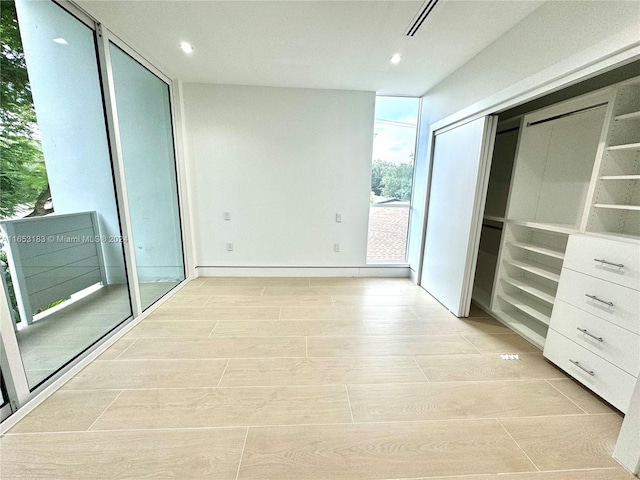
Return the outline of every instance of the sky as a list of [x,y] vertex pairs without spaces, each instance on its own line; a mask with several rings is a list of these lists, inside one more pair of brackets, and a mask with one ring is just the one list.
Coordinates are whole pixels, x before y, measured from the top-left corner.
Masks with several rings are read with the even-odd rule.
[[[414,154],[416,127],[418,114],[419,98],[388,97],[376,96],[373,156],[374,161],[378,159],[394,163],[408,163],[411,159],[410,155]],[[389,123],[399,122],[407,125],[393,125]]]

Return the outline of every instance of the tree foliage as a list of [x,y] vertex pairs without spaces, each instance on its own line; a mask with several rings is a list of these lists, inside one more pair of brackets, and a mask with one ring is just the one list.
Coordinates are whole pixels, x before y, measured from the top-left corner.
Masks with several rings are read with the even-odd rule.
[[0,178],[0,217],[4,218],[14,215],[18,206],[23,205],[33,206],[41,195],[48,189],[46,170],[40,142],[36,132],[36,117],[14,2],[2,0],[0,4]]
[[383,179],[389,170],[393,169],[394,165],[393,163],[380,160],[375,160],[372,165],[371,182],[371,189],[376,196],[381,196],[383,193],[384,183]]
[[375,160],[372,165],[371,189],[375,195],[406,201],[410,200],[411,195],[413,172],[413,163],[404,163],[396,164],[380,160]]

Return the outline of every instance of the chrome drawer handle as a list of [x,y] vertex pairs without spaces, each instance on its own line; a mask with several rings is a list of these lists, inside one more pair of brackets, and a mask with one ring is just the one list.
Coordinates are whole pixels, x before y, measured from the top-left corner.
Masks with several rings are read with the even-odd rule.
[[577,361],[576,361],[569,359],[571,363],[572,363],[582,370],[587,373],[591,376],[595,376],[594,371],[590,370],[589,370],[583,366]]
[[598,337],[589,332],[587,329],[583,329],[579,327],[576,329],[588,336],[600,342],[602,342],[604,341],[602,337]]
[[590,298],[594,300],[595,301],[605,304],[611,307],[615,306],[614,305],[613,302],[605,301],[601,299],[600,299],[595,295],[585,294],[585,296]]
[[624,266],[623,264],[618,264],[606,261],[607,260],[594,258],[594,261],[599,262],[604,264],[613,266],[621,268],[625,267]]

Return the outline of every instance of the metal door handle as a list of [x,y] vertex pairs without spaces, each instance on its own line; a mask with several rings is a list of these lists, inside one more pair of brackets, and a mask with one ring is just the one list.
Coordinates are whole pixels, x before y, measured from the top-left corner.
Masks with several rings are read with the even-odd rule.
[[600,259],[594,258],[594,261],[609,265],[614,266],[621,268],[625,267],[624,266],[623,264],[620,264],[609,262],[603,259]]
[[598,337],[589,332],[587,329],[582,329],[584,328],[577,327],[577,331],[578,330],[588,336],[600,342],[602,342],[604,341],[602,337]]
[[605,301],[601,299],[600,299],[595,295],[585,294],[585,296],[590,298],[594,300],[595,301],[605,304],[611,307],[615,306],[614,305],[613,302]]
[[590,370],[589,370],[583,366],[577,361],[575,361],[571,359],[569,359],[571,363],[572,363],[585,372],[592,376],[595,376],[594,371]]

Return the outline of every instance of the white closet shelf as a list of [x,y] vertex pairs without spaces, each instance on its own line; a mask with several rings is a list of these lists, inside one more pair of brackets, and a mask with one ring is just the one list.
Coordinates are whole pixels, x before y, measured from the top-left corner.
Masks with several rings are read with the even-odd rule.
[[640,180],[640,174],[635,174],[631,175],[610,175],[602,176],[601,175],[600,180]]
[[634,211],[640,211],[640,205],[634,205],[614,204],[594,204],[594,208],[611,209],[623,210]]
[[524,277],[520,277],[516,278],[512,277],[505,277],[503,280],[507,283],[553,306],[555,299],[555,294],[554,290],[531,279]]
[[504,262],[523,270],[555,282],[559,282],[560,276],[560,269],[558,269],[529,260],[524,261],[520,260],[509,259]]
[[565,256],[563,252],[551,249],[542,245],[518,241],[516,242],[508,242],[514,246],[525,250],[530,251],[562,260]]
[[551,312],[551,308],[538,302],[528,298],[523,295],[509,295],[504,293],[500,295],[503,299],[505,301],[511,305],[516,309],[522,312],[543,324],[548,326],[550,322]]
[[485,220],[489,220],[491,221],[504,223],[505,219],[504,217],[489,215],[484,215],[483,218]]
[[569,235],[579,233],[578,226],[571,224],[565,224],[549,223],[526,221],[517,221],[511,221],[513,224],[541,230],[565,234]]
[[528,327],[525,322],[528,317],[516,310],[507,312],[500,310],[502,311],[496,312],[496,318],[515,332],[522,336],[529,341],[542,350],[545,344],[545,336],[544,336]]
[[631,120],[640,119],[640,111],[635,111],[637,112],[632,112],[625,114],[617,115],[614,119],[614,120],[619,121]]
[[609,146],[606,150],[613,151],[617,151],[636,150],[640,150],[640,143],[629,143],[631,144],[626,144]]

